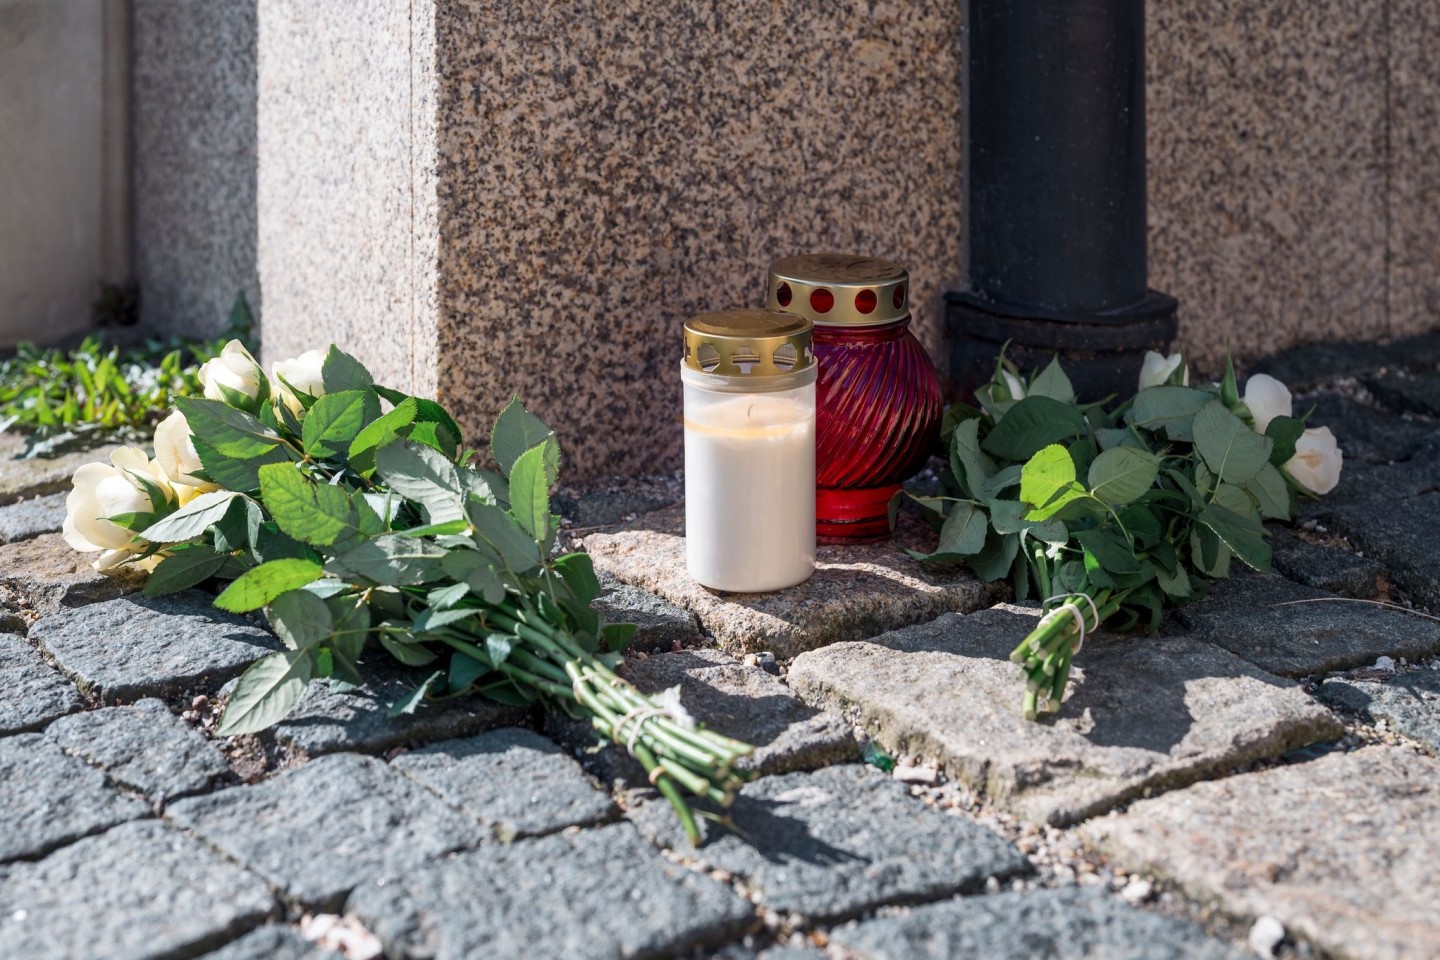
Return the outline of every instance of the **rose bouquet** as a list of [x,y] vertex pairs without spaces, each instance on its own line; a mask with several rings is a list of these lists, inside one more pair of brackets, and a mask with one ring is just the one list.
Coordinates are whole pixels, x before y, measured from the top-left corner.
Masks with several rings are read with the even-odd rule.
[[957,403],[947,411],[943,431],[949,461],[937,495],[913,497],[932,514],[941,538],[933,559],[965,559],[983,580],[1012,579],[1018,599],[1037,598],[1048,612],[1012,655],[1027,675],[1023,711],[1028,720],[1059,709],[1074,658],[1086,635],[1107,622],[1121,628],[1158,627],[1164,607],[1200,596],[1210,579],[1228,577],[1233,560],[1263,571],[1271,565],[1264,520],[1291,520],[1297,497],[1325,494],[1337,485],[1343,457],[1329,428],[1311,428],[1293,414],[1291,392],[1272,376],[1252,375],[1241,396],[1232,366],[1215,386],[1192,389],[1182,356],[1147,355],[1136,395],[1116,407],[1077,403],[1071,383],[1057,360],[1026,383],[1002,357],[990,382],[977,392],[978,408]]
[[363,684],[367,666],[386,656],[416,670],[416,684],[391,711],[411,712],[427,698],[479,693],[508,704],[553,703],[589,721],[598,735],[625,746],[675,808],[691,838],[699,837],[687,794],[728,806],[742,780],[734,765],[752,748],[696,725],[674,693],[647,698],[614,673],[634,626],[604,624],[589,606],[599,589],[588,555],[552,555],[558,527],[549,498],[560,464],[559,444],[550,429],[515,401],[495,423],[489,448],[497,470],[480,469],[452,417],[438,403],[378,386],[362,365],[334,347],[277,364],[268,378],[243,346],[234,341],[201,369],[204,397],[183,398],[156,430],[154,459],[133,446],[76,471],[63,534],[75,549],[99,553],[98,570],[133,563],[151,571],[145,593],[158,596],[212,580],[229,581],[215,605],[231,612],[263,611],[285,649],[257,660],[243,673],[220,719],[221,736],[260,731],[287,715],[314,677],[345,687]]

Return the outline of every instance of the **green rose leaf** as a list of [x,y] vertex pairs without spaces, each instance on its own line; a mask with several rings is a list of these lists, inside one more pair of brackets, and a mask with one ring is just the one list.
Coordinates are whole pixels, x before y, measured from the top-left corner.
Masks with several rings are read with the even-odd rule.
[[1031,383],[1027,392],[1027,396],[1037,396],[1050,398],[1066,404],[1073,404],[1076,398],[1072,383],[1059,363],[1058,357],[1054,357],[1050,363]]
[[553,451],[559,448],[552,436],[519,455],[510,470],[510,512],[525,530],[542,545],[548,545],[552,538],[549,487],[552,472],[547,462],[557,459]]
[[1265,465],[1257,475],[1245,484],[1245,490],[1254,497],[1262,517],[1267,519],[1288,520],[1292,516],[1291,493],[1288,485],[1276,467],[1271,463]]
[[1211,401],[1194,416],[1195,445],[1208,467],[1222,480],[1242,485],[1255,476],[1268,461],[1274,442],[1260,435],[1233,414],[1220,401]]
[[1277,467],[1282,466],[1294,456],[1298,439],[1303,435],[1305,424],[1303,420],[1291,417],[1275,416],[1268,425],[1264,434],[1272,440],[1274,445],[1270,457],[1270,462]]
[[1133,502],[1151,489],[1158,475],[1159,467],[1157,459],[1150,453],[1126,446],[1119,446],[1100,453],[1089,466],[1088,479],[1092,495],[1110,505],[1119,506]]
[[308,479],[292,464],[266,465],[259,470],[261,493],[264,502],[280,529],[291,538],[316,547],[328,547],[354,526],[354,514],[348,494],[341,488],[327,484],[318,484]]
[[388,711],[389,717],[396,717],[413,713],[428,694],[432,687],[444,677],[444,671],[436,671],[428,676],[418,687],[392,705]]
[[149,576],[144,588],[144,595],[148,597],[167,595],[199,584],[213,576],[231,559],[227,554],[215,552],[207,547],[200,546],[178,552],[162,561]]
[[1127,415],[1127,421],[1134,426],[1151,431],[1164,431],[1170,440],[1193,441],[1193,420],[1200,410],[1213,401],[1212,395],[1204,391],[1181,386],[1163,385],[1144,389],[1138,392]]
[[489,665],[465,654],[457,651],[451,657],[449,673],[447,680],[448,689],[453,692],[463,690],[468,687],[490,670]]
[[229,490],[250,493],[259,489],[259,468],[271,464],[288,464],[291,460],[285,448],[279,446],[271,447],[262,455],[246,459],[236,459],[221,454],[210,447],[202,440],[194,438],[193,442],[204,469],[205,478]]
[[322,459],[337,456],[348,451],[353,440],[361,431],[364,426],[380,417],[379,401],[372,390],[346,390],[340,392],[328,393],[317,400],[303,420],[302,429],[303,446],[308,455]]
[[985,544],[988,525],[988,518],[985,512],[969,502],[960,502],[955,504],[942,526],[937,554],[969,557],[980,552]]
[[220,455],[230,458],[245,460],[262,456],[272,451],[284,442],[279,435],[252,415],[220,401],[194,397],[176,398],[176,406],[184,414],[192,436]]
[[223,519],[230,508],[231,502],[240,494],[227,490],[221,490],[199,495],[187,505],[143,530],[143,539],[153,543],[176,543],[192,540],[200,536],[207,528]]
[[[1246,518],[1219,504],[1209,504],[1199,513],[1197,520],[1240,560],[1258,571],[1264,572],[1269,570],[1271,562],[1271,550],[1264,538],[1264,530],[1259,521]],[[1210,551],[1206,550],[1207,566],[1217,567],[1219,563],[1208,564]]]
[[467,513],[474,528],[473,538],[476,544],[489,554],[494,562],[515,573],[524,573],[533,569],[542,562],[541,552],[537,542],[518,526],[509,514],[497,507],[472,501],[467,507]]
[[297,589],[274,598],[265,610],[271,626],[288,648],[295,650],[304,650],[318,645],[330,636],[333,623],[331,613],[325,601],[314,594],[304,590]]
[[1024,398],[1009,409],[982,443],[982,449],[995,456],[1018,461],[1027,459],[1048,445],[1081,436],[1086,429],[1083,415],[1075,406],[1042,396]]
[[1018,535],[999,535],[992,531],[987,536],[984,548],[968,561],[974,573],[983,581],[990,582],[1001,580],[1009,574],[1018,553],[1020,539]]
[[587,553],[571,553],[557,559],[554,564],[555,568],[572,592],[581,603],[587,605],[599,596],[601,588],[593,567],[593,562]]
[[1046,447],[1030,458],[1021,471],[1021,501],[1027,507],[1026,520],[1044,520],[1054,515],[1076,498],[1085,495],[1085,491],[1076,481],[1075,467],[1068,451],[1061,445],[1055,444]]
[[380,636],[380,642],[383,648],[402,663],[408,666],[425,666],[435,661],[438,657],[433,651],[415,642],[406,643],[387,633]]
[[263,563],[249,570],[229,585],[214,602],[218,608],[232,612],[241,613],[259,609],[287,592],[295,590],[321,578],[323,570],[319,563],[304,559],[288,558]]
[[376,472],[393,490],[424,506],[431,524],[440,524],[465,518],[464,502],[466,494],[456,467],[442,454],[428,447],[396,440],[376,452]]
[[369,476],[374,471],[376,451],[397,439],[405,428],[413,423],[418,413],[416,398],[406,398],[387,413],[369,423],[358,432],[348,446],[347,457],[351,467],[364,476]]
[[540,444],[553,435],[553,431],[540,419],[527,411],[518,399],[513,399],[501,413],[494,426],[491,439],[491,454],[503,474],[508,478],[516,461],[528,450]]
[[373,378],[367,369],[356,359],[332,344],[323,360],[321,369],[322,381],[327,395],[353,391],[362,391],[373,385]]
[[964,492],[973,498],[983,497],[986,482],[996,471],[996,464],[982,452],[978,438],[979,419],[969,419],[958,424],[952,433],[950,445],[950,461],[952,473]]
[[242,674],[221,718],[215,735],[224,737],[258,732],[271,726],[288,714],[302,697],[314,668],[313,649],[279,651],[257,660]]
[[429,541],[397,534],[388,534],[362,543],[345,552],[337,560],[342,567],[375,584],[389,586],[409,586],[436,581],[443,575],[440,561],[448,554],[445,549]]

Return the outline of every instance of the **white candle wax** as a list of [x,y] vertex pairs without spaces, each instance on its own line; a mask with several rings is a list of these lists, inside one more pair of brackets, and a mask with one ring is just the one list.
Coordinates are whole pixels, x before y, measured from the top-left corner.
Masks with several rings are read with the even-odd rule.
[[776,394],[711,395],[702,402],[687,403],[685,430],[687,557],[690,574],[704,586],[723,591],[756,592],[780,589],[802,582],[813,573],[815,546],[815,423],[812,386]]

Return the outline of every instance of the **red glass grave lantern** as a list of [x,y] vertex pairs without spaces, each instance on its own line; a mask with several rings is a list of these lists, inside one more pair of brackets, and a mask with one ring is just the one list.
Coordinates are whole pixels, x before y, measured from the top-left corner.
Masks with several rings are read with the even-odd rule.
[[910,331],[908,272],[900,265],[872,258],[833,254],[816,254],[783,258],[770,265],[768,303],[770,309],[805,316],[814,322],[814,349],[819,367],[816,434],[817,536],[828,542],[865,542],[889,536],[888,504],[903,482],[925,464],[936,442],[943,409],[938,376],[922,345]]

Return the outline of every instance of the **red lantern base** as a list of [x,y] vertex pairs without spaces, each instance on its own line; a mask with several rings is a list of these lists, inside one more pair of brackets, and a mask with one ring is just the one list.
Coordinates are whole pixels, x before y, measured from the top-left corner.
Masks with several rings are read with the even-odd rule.
[[818,488],[816,492],[817,538],[822,543],[840,543],[851,544],[876,542],[889,539],[891,535],[888,515],[890,501],[901,488],[901,484],[895,483],[878,487],[855,489]]

